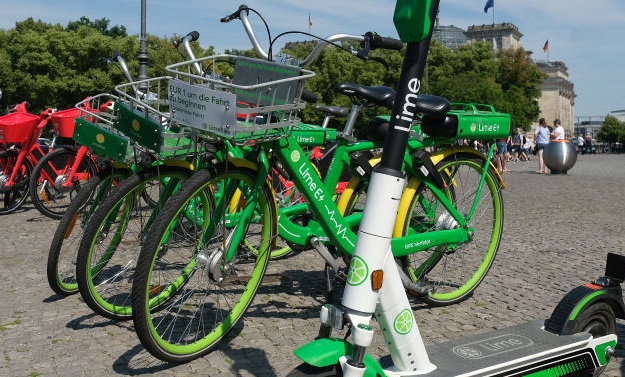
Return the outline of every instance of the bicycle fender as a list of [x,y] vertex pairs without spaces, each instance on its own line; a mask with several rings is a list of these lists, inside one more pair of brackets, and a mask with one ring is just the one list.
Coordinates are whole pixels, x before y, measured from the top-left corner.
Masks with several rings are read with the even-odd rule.
[[188,161],[179,159],[165,159],[163,162],[164,165],[169,166],[180,167],[188,169],[192,171],[195,171],[195,165],[192,163]]
[[599,302],[604,302],[612,307],[616,317],[621,319],[625,318],[625,305],[623,302],[621,286],[603,287],[593,283],[588,283],[575,288],[565,295],[563,299],[558,304],[549,318],[545,323],[545,330],[552,332],[559,335],[567,335],[572,333],[574,322],[578,315],[591,306]]
[[246,159],[234,158],[230,158],[229,157],[228,162],[236,166],[237,167],[241,167],[248,168],[255,171],[258,171],[258,165],[254,162],[250,161]]
[[[353,345],[346,340],[334,338],[321,338],[301,346],[294,351],[295,356],[307,364],[317,367],[325,367],[339,363],[339,359],[343,356],[351,355],[353,350]],[[364,376],[368,377],[385,376],[385,372],[372,356],[366,354],[364,360],[366,370]]]
[[[471,154],[485,162],[486,156],[482,153],[478,151],[473,148],[465,146],[455,146],[451,148],[443,148],[438,151],[431,154],[431,158],[434,165],[438,164],[441,161],[445,158],[454,153],[459,153],[459,152]],[[495,166],[491,160],[489,163],[496,176],[501,188],[505,190],[505,185],[502,177]]]

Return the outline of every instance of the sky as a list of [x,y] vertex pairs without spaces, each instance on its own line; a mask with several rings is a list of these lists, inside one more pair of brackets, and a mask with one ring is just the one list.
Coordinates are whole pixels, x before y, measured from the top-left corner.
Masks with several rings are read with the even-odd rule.
[[[575,104],[575,116],[604,116],[612,111],[625,109],[625,6],[625,0],[584,1],[578,0],[494,0],[494,23],[509,22],[515,24],[523,35],[521,45],[527,50],[532,51],[534,60],[563,61],[568,68],[569,79],[574,85],[576,95]],[[203,47],[214,46],[219,53],[227,49],[247,49],[252,47],[239,21],[222,24],[220,18],[236,10],[241,3],[255,9],[266,19],[273,36],[286,31],[309,31],[308,20],[313,24],[309,32],[322,37],[337,33],[361,35],[370,30],[385,36],[397,36],[392,20],[395,2],[387,0],[318,0],[312,1],[290,0],[247,0],[243,2],[232,1],[188,0],[169,1],[161,0],[146,0],[146,33],[162,37],[182,36],[194,29],[200,33],[200,43]],[[24,0],[16,1],[0,0],[0,29],[9,29],[29,17],[49,23],[64,25],[85,16],[92,20],[107,18],[110,26],[123,25],[130,34],[140,35],[141,0],[75,1]],[[484,13],[485,0],[441,0],[439,19],[441,25],[453,25],[465,29],[471,25],[489,24],[493,22],[493,8]],[[252,24],[257,26],[258,39],[266,45],[266,33],[258,18],[251,18]],[[308,37],[292,36],[283,41],[309,39]],[[550,49],[545,53],[542,48],[548,39]]]

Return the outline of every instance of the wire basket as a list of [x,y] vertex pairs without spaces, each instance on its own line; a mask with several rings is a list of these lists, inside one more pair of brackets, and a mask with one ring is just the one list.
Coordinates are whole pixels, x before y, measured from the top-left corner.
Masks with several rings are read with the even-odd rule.
[[14,112],[1,116],[0,117],[0,144],[9,143],[23,143],[32,133],[36,127],[41,117],[33,114],[21,112]]
[[95,155],[115,161],[126,161],[131,159],[133,155],[133,148],[128,148],[130,140],[112,127],[116,117],[114,105],[118,98],[110,94],[104,93],[86,99],[78,103],[75,107],[78,111],[78,115],[74,121],[74,127],[72,137],[78,144],[88,147]]
[[[172,122],[194,128],[218,138],[229,139],[238,144],[271,140],[287,136],[293,127],[301,122],[296,113],[306,105],[300,98],[305,80],[313,76],[313,72],[296,67],[258,59],[229,55],[215,55],[171,65],[165,68],[171,76],[168,87],[169,109]],[[222,77],[216,73],[222,64],[234,64],[234,75],[232,79]]]
[[192,152],[195,146],[195,130],[170,122],[169,103],[167,99],[169,77],[158,77],[132,82],[116,86],[115,90],[119,95],[119,100],[114,104],[117,112],[117,118],[113,125],[116,129],[126,135],[139,145],[164,157],[168,157],[186,155]]

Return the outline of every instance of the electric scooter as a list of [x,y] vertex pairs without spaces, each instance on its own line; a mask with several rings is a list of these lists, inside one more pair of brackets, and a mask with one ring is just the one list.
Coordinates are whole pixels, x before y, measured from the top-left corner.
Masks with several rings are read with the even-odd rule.
[[[369,376],[592,376],[600,374],[614,354],[616,343],[616,318],[625,318],[625,305],[622,298],[621,284],[625,278],[625,256],[608,254],[605,276],[574,289],[565,296],[547,320],[538,320],[489,333],[426,347],[421,336],[390,248],[393,227],[405,181],[401,166],[409,131],[420,106],[419,93],[433,28],[440,0],[396,0],[394,22],[401,39],[407,46],[382,161],[372,174],[353,257],[351,261],[341,305],[326,304],[322,307],[320,337],[298,348],[295,353],[304,363],[291,372],[290,376],[314,375]],[[375,333],[370,323],[373,317],[378,323],[391,355],[376,360],[366,353]],[[351,340],[331,337],[331,329],[342,329],[346,326],[350,329]],[[441,126],[453,123],[442,109]]]

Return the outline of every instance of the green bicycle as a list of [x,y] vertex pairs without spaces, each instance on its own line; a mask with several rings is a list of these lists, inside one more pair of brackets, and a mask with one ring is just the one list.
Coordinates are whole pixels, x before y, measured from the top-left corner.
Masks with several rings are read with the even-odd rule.
[[[162,360],[177,362],[188,361],[210,352],[243,316],[261,283],[279,227],[281,237],[294,244],[317,246],[328,263],[337,266],[339,257],[353,253],[356,235],[353,230],[359,223],[362,214],[357,212],[343,217],[332,198],[333,185],[320,179],[291,132],[298,121],[294,114],[299,105],[297,96],[290,98],[268,104],[261,103],[251,109],[235,109],[267,115],[262,125],[241,123],[232,128],[216,127],[208,131],[202,121],[195,124],[193,119],[172,119],[189,126],[204,127],[204,132],[238,142],[254,141],[254,146],[244,159],[229,158],[212,168],[198,171],[169,200],[149,231],[139,257],[132,289],[132,312],[137,334],[148,351]],[[450,107],[445,100],[430,96],[419,96],[413,110],[423,114],[421,128],[425,133],[424,137],[411,139],[417,153],[407,159],[405,168],[436,201],[431,206],[439,211],[443,225],[426,232],[415,231],[393,240],[393,257],[412,263],[408,257],[421,251],[436,248],[440,254],[460,254],[457,250],[481,255],[480,261],[475,270],[464,275],[465,281],[453,294],[457,298],[465,297],[476,288],[486,274],[495,256],[501,236],[503,209],[500,178],[487,157],[463,148],[444,149],[432,155],[424,152],[427,146],[453,143],[459,135],[484,139],[508,132],[509,118],[502,115],[490,119],[490,114],[447,113]],[[309,211],[313,215],[306,224],[292,222],[293,216],[278,212],[272,190],[268,184],[269,154],[278,160],[307,202],[290,211]],[[208,79],[190,89],[187,85],[190,77],[184,65],[198,63],[194,61],[168,67],[173,77],[170,86],[202,92],[207,95],[230,99],[230,93],[207,87],[214,82]],[[483,132],[470,128],[477,116],[482,122],[497,123],[497,131]],[[233,92],[280,86],[274,80],[254,87],[233,84],[229,87]],[[474,172],[471,186],[458,184],[467,180],[463,166]],[[405,273],[407,279],[421,271],[421,264],[412,266]],[[433,269],[441,258],[434,256],[425,270]],[[469,208],[459,207],[456,198],[471,203]],[[190,220],[189,215],[198,205],[205,210],[192,212],[199,218]],[[237,211],[228,211],[236,194]],[[402,229],[413,229],[405,226],[409,219],[398,219]],[[266,71],[268,62],[252,61]],[[252,254],[246,244],[253,242],[256,252]],[[329,252],[327,245],[338,251],[338,256]],[[216,188],[220,189],[220,195],[209,196]],[[302,80],[302,76],[294,75],[293,81]],[[220,56],[203,59],[219,60]]]

